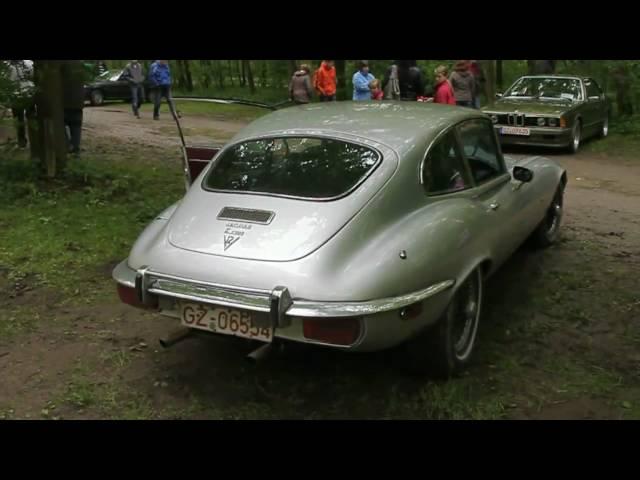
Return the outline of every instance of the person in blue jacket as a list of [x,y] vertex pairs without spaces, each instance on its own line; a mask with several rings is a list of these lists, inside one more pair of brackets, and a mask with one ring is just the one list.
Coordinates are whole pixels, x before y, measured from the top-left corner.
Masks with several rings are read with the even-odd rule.
[[162,98],[166,98],[170,108],[175,111],[175,107],[171,94],[171,83],[172,83],[169,65],[167,60],[158,60],[151,64],[149,78],[150,82],[155,91],[154,94],[154,120],[159,120],[159,111]]
[[369,72],[369,65],[367,60],[362,60],[359,64],[359,70],[354,74],[352,79],[354,87],[353,94],[353,101],[371,100],[371,93],[369,83],[376,78]]

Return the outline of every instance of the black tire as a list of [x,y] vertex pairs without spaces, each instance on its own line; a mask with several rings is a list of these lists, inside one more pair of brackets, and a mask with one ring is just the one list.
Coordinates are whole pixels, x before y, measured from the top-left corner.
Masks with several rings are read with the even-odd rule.
[[574,126],[572,129],[572,133],[570,142],[568,146],[568,151],[573,154],[577,153],[581,144],[582,140],[582,124],[581,120],[577,119],[574,124]]
[[104,102],[104,95],[102,91],[100,90],[94,90],[90,92],[90,101],[91,105],[95,106],[99,106],[103,104]]
[[561,183],[558,188],[554,197],[545,214],[544,218],[533,233],[531,238],[537,248],[545,248],[553,244],[558,239],[561,223],[563,211],[563,201],[564,187]]
[[403,353],[405,368],[414,373],[425,374],[438,378],[447,379],[462,372],[469,363],[474,350],[481,313],[483,298],[483,276],[482,269],[478,267],[472,271],[466,279],[458,286],[450,303],[443,315],[434,326],[410,340],[406,343]]
[[601,138],[604,138],[608,136],[609,128],[609,116],[608,113],[604,120],[598,135],[600,139]]

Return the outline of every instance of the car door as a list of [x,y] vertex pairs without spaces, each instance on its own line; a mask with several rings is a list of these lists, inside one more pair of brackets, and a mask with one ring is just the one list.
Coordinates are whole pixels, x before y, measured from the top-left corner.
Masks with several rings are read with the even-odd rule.
[[457,133],[463,156],[474,185],[471,197],[478,207],[483,217],[484,233],[496,264],[502,263],[523,242],[531,231],[531,214],[528,210],[531,206],[527,200],[526,190],[528,185],[513,181],[504,161],[496,135],[489,119],[475,118],[460,123],[457,127]]
[[110,79],[109,93],[110,99],[129,99],[131,95],[129,84],[124,78],[124,71],[120,71],[118,72],[114,72],[114,75]]
[[597,83],[592,78],[587,78],[583,80],[586,94],[585,113],[583,116],[585,129],[588,129],[588,134],[595,134],[599,131],[605,118],[606,106],[603,93]]

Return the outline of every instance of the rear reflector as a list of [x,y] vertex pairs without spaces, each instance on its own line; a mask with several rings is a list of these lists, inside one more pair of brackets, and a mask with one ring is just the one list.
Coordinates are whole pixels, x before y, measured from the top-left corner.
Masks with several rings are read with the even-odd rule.
[[118,283],[117,286],[117,291],[120,299],[123,303],[139,308],[157,308],[157,302],[151,305],[146,305],[142,303],[138,297],[136,290],[132,287],[128,287]]
[[303,319],[303,333],[305,338],[325,343],[336,345],[353,345],[360,336],[361,323],[360,318],[325,318],[321,319]]

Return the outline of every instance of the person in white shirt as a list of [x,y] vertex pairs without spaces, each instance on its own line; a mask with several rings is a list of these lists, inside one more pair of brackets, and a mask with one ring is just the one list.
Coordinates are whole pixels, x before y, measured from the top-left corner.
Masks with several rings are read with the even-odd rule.
[[11,100],[11,108],[13,117],[16,125],[18,146],[24,149],[27,145],[26,125],[24,120],[31,121],[35,116],[35,106],[34,95],[35,87],[33,79],[33,61],[29,60],[11,60],[7,62],[9,70],[9,79],[14,83],[15,87]]

